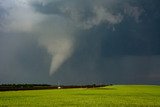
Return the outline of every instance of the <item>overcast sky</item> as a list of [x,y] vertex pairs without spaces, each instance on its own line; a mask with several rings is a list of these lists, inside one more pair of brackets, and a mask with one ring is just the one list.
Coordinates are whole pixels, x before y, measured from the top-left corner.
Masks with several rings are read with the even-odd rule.
[[160,84],[160,6],[160,0],[0,0],[0,84],[5,83],[37,83],[58,84],[56,83],[65,84],[90,84],[99,83],[128,84]]

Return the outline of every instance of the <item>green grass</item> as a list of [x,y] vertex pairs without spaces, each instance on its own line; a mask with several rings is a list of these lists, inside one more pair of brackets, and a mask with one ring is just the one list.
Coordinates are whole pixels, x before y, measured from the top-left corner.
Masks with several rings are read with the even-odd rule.
[[63,106],[68,107],[96,107],[160,107],[160,86],[156,86],[138,85],[118,85],[114,86],[111,86],[102,88],[88,89],[70,89],[44,90],[24,91],[16,91],[0,92],[0,106],[3,107],[31,107],[39,106],[48,107],[48,106],[55,107],[59,107]]

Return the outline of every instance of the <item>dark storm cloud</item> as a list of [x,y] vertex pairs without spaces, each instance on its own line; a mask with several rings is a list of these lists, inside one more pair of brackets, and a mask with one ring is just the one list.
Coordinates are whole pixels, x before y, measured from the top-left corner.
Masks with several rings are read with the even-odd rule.
[[48,3],[46,2],[33,2],[32,5],[34,9],[38,12],[48,15],[57,15],[64,18],[74,22],[78,26],[86,28],[84,29],[89,29],[102,23],[115,24],[122,22],[123,16],[118,12],[115,11],[118,10],[111,6],[114,6],[116,3],[118,7],[118,5],[117,1],[105,1],[103,0],[98,2],[95,0],[81,0],[83,1],[77,0],[68,0],[70,1],[61,0],[59,1],[53,1]]
[[[160,33],[159,28],[160,28],[159,1],[155,1],[137,0],[133,1],[129,0],[65,0],[45,0],[47,1],[39,0],[24,0],[20,1],[12,0],[10,3],[6,0],[0,8],[0,20],[1,18],[0,27],[0,82],[15,82],[46,83],[55,84],[59,82],[62,84],[82,84],[105,83],[144,83],[159,84],[160,70],[159,64],[160,62],[160,36],[159,38]],[[47,75],[50,70],[51,76]]]

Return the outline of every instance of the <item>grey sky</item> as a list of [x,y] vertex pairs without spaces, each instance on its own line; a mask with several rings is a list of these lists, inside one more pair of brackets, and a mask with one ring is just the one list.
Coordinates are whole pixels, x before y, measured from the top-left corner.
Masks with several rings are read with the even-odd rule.
[[159,6],[160,2],[157,0],[153,1],[139,0],[132,1],[128,0],[55,0],[7,0],[3,1],[1,0],[0,3],[0,83],[44,83],[55,84],[60,81],[63,84],[79,84],[102,83],[138,83],[159,84],[160,80],[160,48],[160,30],[159,32],[160,24],[160,11]]

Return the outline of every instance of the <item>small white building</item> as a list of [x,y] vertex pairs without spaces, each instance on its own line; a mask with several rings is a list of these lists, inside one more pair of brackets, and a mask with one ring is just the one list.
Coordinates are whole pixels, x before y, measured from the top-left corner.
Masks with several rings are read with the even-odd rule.
[[59,89],[61,89],[60,85],[58,88]]

